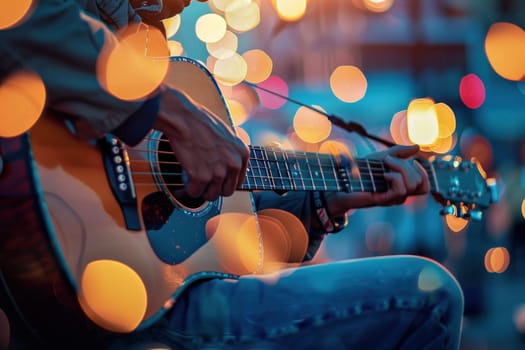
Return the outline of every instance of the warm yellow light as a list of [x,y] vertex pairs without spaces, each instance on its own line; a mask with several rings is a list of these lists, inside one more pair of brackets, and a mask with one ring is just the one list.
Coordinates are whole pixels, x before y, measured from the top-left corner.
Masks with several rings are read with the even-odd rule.
[[390,128],[390,132],[393,139],[395,143],[403,145],[409,145],[414,144],[410,140],[408,136],[407,115],[407,110],[403,110],[396,113],[393,117],[391,121]]
[[433,100],[426,98],[412,100],[407,110],[407,120],[408,134],[409,138],[413,143],[421,145],[431,145],[438,139],[439,133],[438,121]]
[[238,40],[237,35],[230,31],[226,31],[225,35],[219,41],[212,43],[207,43],[206,46],[207,49],[210,54],[211,55],[219,59],[224,59],[232,56],[237,51],[238,45]]
[[238,84],[244,80],[246,76],[247,70],[247,65],[243,58],[238,54],[236,53],[231,56],[225,59],[220,59],[215,62],[213,69],[214,75],[217,80],[221,83],[228,86],[232,86]]
[[223,38],[226,32],[227,28],[226,22],[223,17],[217,14],[212,13],[208,13],[201,16],[197,21],[195,27],[197,37],[202,41],[206,43],[213,43],[218,41]]
[[438,121],[439,131],[439,138],[446,138],[450,136],[455,132],[456,126],[456,120],[455,115],[452,109],[445,103],[437,103],[434,107]]
[[363,98],[367,89],[367,81],[365,76],[359,68],[354,66],[338,66],[330,76],[330,85],[332,90],[336,97],[345,102],[356,102]]
[[170,38],[175,35],[180,27],[181,21],[181,16],[178,14],[174,16],[163,20],[162,20],[166,33],[166,38]]
[[46,90],[43,82],[39,76],[35,73],[30,71],[19,71],[14,73],[5,79],[0,86],[0,137],[10,137],[17,136],[29,130],[36,122],[43,112],[46,101]]
[[238,32],[245,32],[250,30],[256,27],[260,22],[260,9],[259,5],[255,2],[251,2],[247,3],[245,2],[240,5],[236,6],[229,5],[226,9],[225,14],[225,18],[229,26],[234,30]]
[[524,80],[525,74],[525,51],[523,48],[525,41],[525,32],[518,26],[511,23],[501,22],[492,25],[489,29],[485,39],[485,51],[490,64],[497,74],[506,79],[516,81]]
[[235,3],[244,3],[252,1],[250,0],[209,0],[208,2],[210,7],[214,10],[222,12],[224,12],[228,6],[235,6]]
[[296,21],[304,17],[306,10],[308,2],[307,0],[274,0],[274,6],[276,10],[277,14],[279,18],[285,21]]
[[262,50],[258,49],[255,49],[244,52],[241,56],[245,59],[248,68],[247,73],[245,80],[252,83],[259,83],[267,79],[271,75],[273,67],[273,63],[270,57],[267,53]]
[[369,10],[375,12],[385,12],[389,10],[392,6],[394,2],[394,0],[364,0],[364,6]]
[[226,101],[229,108],[229,109],[233,123],[236,126],[240,125],[245,122],[248,118],[247,112],[243,105],[238,101],[236,100],[231,99],[227,99]]
[[418,288],[423,291],[430,292],[440,288],[443,284],[440,273],[436,268],[432,267],[428,267],[423,269],[420,273],[418,277]]
[[260,249],[258,229],[255,216],[241,213],[231,212],[226,212],[213,217],[206,223],[206,234],[209,240],[209,244],[213,247],[220,258],[219,261],[225,271],[234,274],[241,275],[255,272],[259,264],[262,252]]
[[138,25],[132,25],[122,36],[120,41],[112,47],[105,47],[99,58],[97,66],[98,71],[97,75],[100,83],[108,92],[123,100],[137,100],[145,97],[158,88],[167,73],[169,61],[165,59],[157,59],[168,57],[170,53],[166,38],[157,28]]
[[21,24],[24,20],[28,18],[32,11],[34,6],[33,0],[14,0],[12,1],[2,1],[1,4],[2,9],[0,12],[0,30],[11,28]]
[[525,199],[524,199],[521,204],[521,213],[523,218],[525,218]]
[[436,153],[443,154],[450,152],[453,147],[454,147],[456,138],[451,135],[450,136],[442,138],[437,139],[433,144],[428,146],[430,150]]
[[169,40],[168,43],[169,52],[170,56],[182,56],[184,52],[184,49],[181,43],[177,41],[171,40]]
[[[296,113],[293,122],[294,129],[296,133],[303,141],[311,143],[317,143],[323,141],[330,135],[331,129],[331,123],[326,116],[305,107],[300,107]],[[313,106],[317,109],[322,110],[319,106]]]
[[81,305],[87,316],[99,326],[113,332],[126,333],[135,330],[144,317],[147,305],[147,294],[145,286],[139,275],[130,267],[120,262],[111,260],[97,260],[86,265],[81,278],[79,300]]

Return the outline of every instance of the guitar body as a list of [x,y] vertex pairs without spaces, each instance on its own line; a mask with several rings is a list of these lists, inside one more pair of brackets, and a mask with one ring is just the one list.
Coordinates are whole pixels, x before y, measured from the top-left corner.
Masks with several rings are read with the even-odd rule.
[[[28,134],[12,139],[0,139],[0,146],[6,167],[0,179],[1,270],[6,294],[23,320],[39,337],[56,339],[67,342],[102,341],[113,334],[131,331],[98,313],[84,294],[82,280],[91,263],[98,262],[125,267],[143,287],[145,295],[145,308],[135,329],[146,327],[163,315],[189,283],[198,279],[214,277],[227,278],[256,272],[262,258],[262,249],[256,248],[256,256],[246,260],[241,250],[235,248],[236,233],[217,229],[223,221],[235,222],[244,227],[243,239],[252,242],[254,247],[262,247],[262,239],[259,232],[250,192],[239,191],[230,197],[188,206],[174,196],[164,178],[155,175],[163,161],[156,157],[162,144],[159,133],[152,132],[140,145],[123,149],[129,170],[125,175],[134,174],[132,186],[135,190],[136,204],[130,213],[140,225],[130,229],[109,178],[105,159],[113,159],[111,154],[104,155],[100,146],[80,141],[58,120],[44,115]],[[231,125],[229,113],[214,81],[206,70],[194,61],[181,58],[172,60],[170,68],[176,72],[168,73],[167,84],[183,92]],[[122,284],[121,296],[132,293]],[[224,250],[226,242],[232,243],[232,250]],[[92,287],[104,290],[104,285]]]

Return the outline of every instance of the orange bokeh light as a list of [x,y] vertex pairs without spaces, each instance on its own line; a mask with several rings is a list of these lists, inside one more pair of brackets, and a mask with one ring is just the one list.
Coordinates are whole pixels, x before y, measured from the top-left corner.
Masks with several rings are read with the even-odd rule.
[[523,44],[525,41],[525,33],[522,28],[514,24],[505,22],[499,22],[493,24],[488,31],[485,40],[485,51],[490,64],[497,74],[506,79],[516,81],[524,80],[525,72],[525,50],[523,50]]
[[19,25],[23,22],[30,16],[35,5],[34,0],[16,0],[12,1],[4,1],[1,3],[2,9],[0,12],[0,30],[11,28]]
[[168,71],[170,50],[165,37],[157,28],[141,25],[130,25],[125,31],[119,34],[120,41],[112,46],[106,46],[100,56],[97,65],[99,83],[114,96],[123,100],[138,100],[146,97],[160,86]]
[[[293,120],[294,129],[297,135],[304,141],[310,143],[317,143],[326,139],[330,134],[332,125],[326,116],[322,114],[305,107],[300,107],[297,111]],[[316,108],[321,110],[318,106]]]
[[46,101],[46,90],[43,82],[39,76],[33,72],[29,71],[18,71],[8,77],[0,86],[0,123],[0,137],[12,137],[17,136],[29,130],[37,121],[43,112]]
[[336,97],[345,102],[356,102],[362,99],[366,92],[368,83],[366,78],[362,71],[358,67],[352,66],[338,66],[330,76],[330,85],[332,90]]

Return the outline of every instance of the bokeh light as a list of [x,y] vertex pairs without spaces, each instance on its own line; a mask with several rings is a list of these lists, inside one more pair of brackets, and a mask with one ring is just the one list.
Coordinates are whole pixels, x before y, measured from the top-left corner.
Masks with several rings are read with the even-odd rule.
[[79,298],[80,304],[88,317],[100,327],[114,332],[125,333],[135,330],[144,317],[148,300],[145,284],[138,274],[130,267],[120,262],[112,260],[95,260],[86,265],[81,278]]
[[330,77],[330,86],[332,91],[336,97],[345,102],[356,102],[362,99],[366,93],[368,83],[366,78],[362,71],[358,67],[352,66],[338,66],[333,72]]
[[[268,90],[279,94],[285,97],[288,97],[288,85],[280,76],[273,75],[264,81],[257,85]],[[282,97],[276,96],[268,92],[258,89],[256,90],[262,105],[267,108],[272,109],[278,109],[286,103],[286,99]]]
[[275,9],[278,16],[281,20],[288,21],[297,21],[304,17],[308,4],[308,0],[272,0]]
[[387,222],[371,222],[368,226],[365,233],[365,241],[367,249],[372,253],[381,255],[390,253],[392,249],[392,245],[394,237],[394,230],[391,224]]
[[217,59],[213,67],[213,72],[215,77],[220,83],[228,86],[232,86],[238,84],[244,80],[246,76],[247,72],[247,65],[244,59],[239,54],[235,53],[233,55],[227,58],[223,59]]
[[[284,226],[287,237],[286,240],[290,241],[290,246],[286,255],[283,255],[284,262],[302,262],[308,247],[308,235],[306,229],[301,221],[294,215],[287,211],[279,209],[275,209],[266,209],[258,211],[258,216],[269,217],[276,219]],[[265,247],[265,255],[266,253],[266,245]]]
[[272,60],[268,54],[262,50],[258,49],[255,49],[246,51],[242,55],[247,63],[248,69],[246,77],[246,81],[257,84],[267,79],[271,75],[273,67],[273,63]]
[[388,11],[392,6],[394,2],[394,0],[363,0],[364,7],[370,11],[379,13]]
[[461,135],[459,144],[462,156],[466,159],[474,159],[480,162],[482,168],[486,170],[491,169],[493,161],[493,152],[492,147],[490,143],[485,137],[481,135],[476,133],[470,129],[465,129]]
[[466,219],[458,217],[454,215],[446,215],[445,218],[445,222],[450,231],[457,233],[461,232],[466,229],[470,222]]
[[411,101],[407,110],[407,119],[408,135],[411,142],[421,145],[431,145],[438,139],[439,131],[438,119],[436,113],[433,100],[428,98],[422,98]]
[[521,334],[525,334],[525,304],[519,304],[515,309],[513,313],[513,320],[517,331]]
[[104,48],[97,63],[97,74],[99,82],[108,92],[123,100],[138,100],[144,98],[159,87],[167,73],[169,60],[159,58],[167,58],[170,54],[168,45],[164,34],[154,27],[148,27],[140,25],[130,25],[125,32],[120,33],[120,41],[113,46],[108,46]]
[[393,117],[391,121],[390,128],[390,133],[395,143],[402,145],[409,145],[413,144],[408,135],[407,114],[407,110],[403,110],[396,113]]
[[180,27],[181,23],[181,18],[180,14],[178,14],[174,16],[169,18],[163,19],[162,22],[164,26],[166,32],[166,36],[168,39],[175,35],[178,31]]
[[510,255],[508,251],[505,247],[497,247],[489,249],[486,253],[484,261],[486,270],[492,273],[502,273],[506,271],[509,265],[510,261]]
[[439,130],[438,137],[441,138],[447,138],[455,132],[456,128],[456,118],[454,113],[452,109],[445,103],[436,103],[434,107],[438,121],[438,132]]
[[[331,131],[332,125],[326,116],[320,113],[303,106],[301,106],[296,112],[293,121],[293,125],[295,132],[303,141],[311,143],[317,143],[322,141],[329,137]],[[324,111],[320,106],[313,106],[319,110]]]
[[0,137],[12,137],[17,136],[29,130],[37,121],[43,112],[46,101],[46,89],[41,77],[31,71],[21,70],[13,73],[4,80],[0,86]]
[[246,110],[242,104],[238,101],[233,99],[227,99],[226,102],[228,106],[231,116],[234,125],[237,126],[242,124],[248,119],[248,115]]
[[418,277],[418,287],[421,291],[430,292],[438,289],[443,286],[443,281],[439,272],[435,267],[424,267]]
[[230,31],[226,31],[224,36],[216,42],[212,43],[206,43],[206,48],[210,54],[218,59],[225,59],[230,57],[235,54],[238,48],[238,40],[237,35]]
[[173,40],[169,40],[168,43],[169,55],[172,56],[182,56],[184,52],[184,50],[183,46],[180,42]]
[[206,43],[213,43],[218,41],[223,38],[227,30],[227,26],[226,22],[223,17],[217,14],[211,13],[206,14],[198,18],[195,25],[195,29],[197,37],[202,41]]
[[478,76],[474,74],[468,74],[461,79],[459,89],[460,98],[465,105],[470,108],[473,109],[479,108],[485,101],[485,87],[482,80]]
[[256,2],[248,1],[243,1],[241,2],[237,2],[234,4],[230,4],[226,7],[224,15],[228,25],[234,30],[238,32],[245,32],[250,30],[256,27],[260,22],[260,10],[259,6]]
[[525,50],[523,50],[523,44],[525,41],[525,32],[518,26],[514,24],[506,22],[498,22],[491,25],[487,33],[485,40],[485,52],[489,62],[494,71],[502,77],[509,80],[518,81],[523,79],[525,75]]
[[238,275],[242,275],[255,272],[259,264],[259,259],[261,256],[257,223],[255,216],[243,213],[233,212],[224,212],[219,215],[213,217],[208,220],[206,224],[206,234],[218,257],[218,261],[221,265],[223,270],[226,272]]
[[4,1],[1,3],[2,9],[0,12],[0,30],[11,28],[19,25],[25,21],[31,14],[33,9],[34,9],[35,3],[33,0],[16,0],[12,1]]

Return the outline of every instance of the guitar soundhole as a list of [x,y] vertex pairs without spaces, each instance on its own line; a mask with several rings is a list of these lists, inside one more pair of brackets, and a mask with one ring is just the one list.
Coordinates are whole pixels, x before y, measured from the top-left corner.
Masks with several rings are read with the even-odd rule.
[[197,209],[203,206],[206,201],[200,198],[193,198],[186,193],[184,184],[183,169],[175,156],[168,140],[164,135],[162,135],[158,144],[158,162],[160,177],[166,189],[173,199],[180,205],[189,209]]

